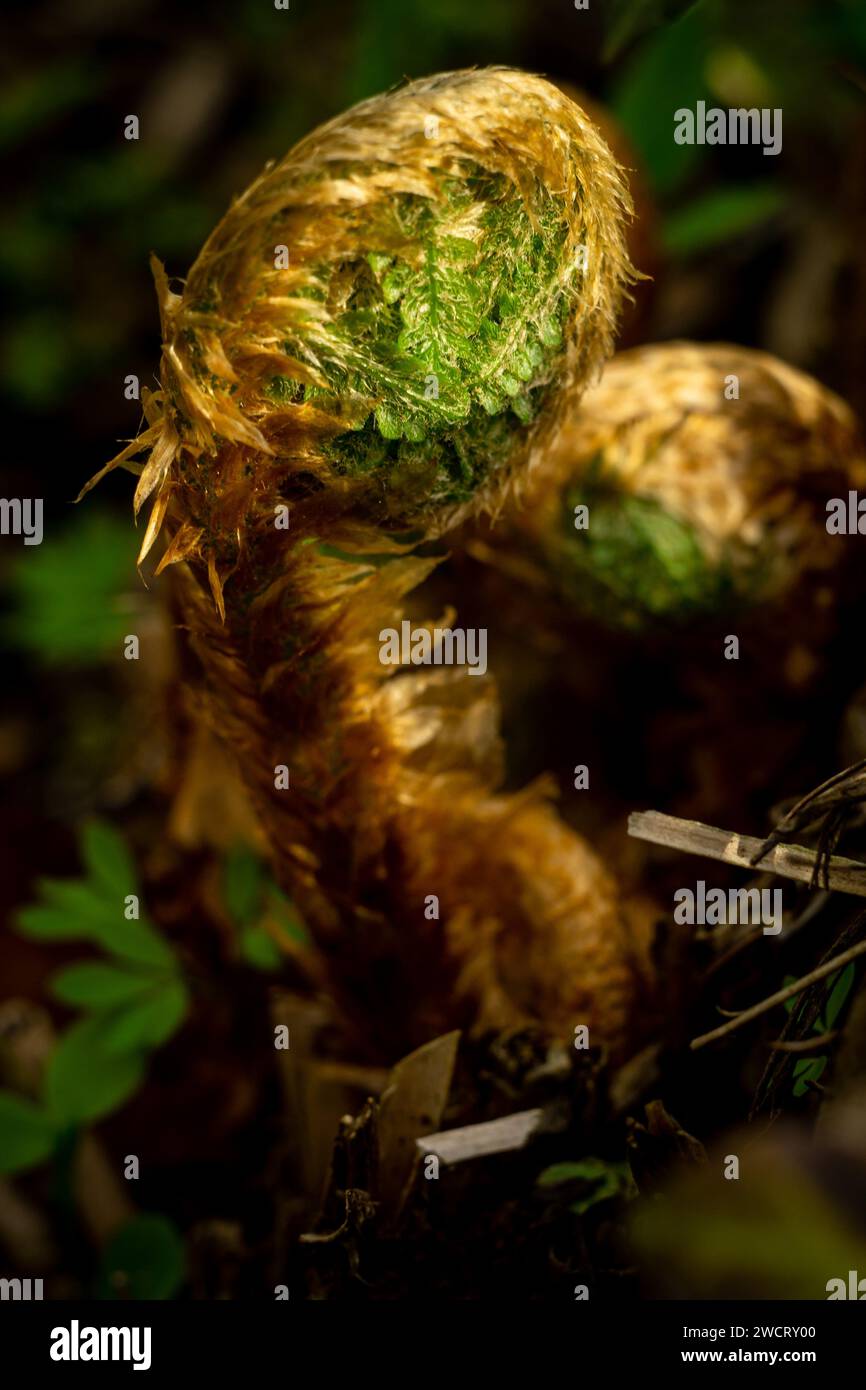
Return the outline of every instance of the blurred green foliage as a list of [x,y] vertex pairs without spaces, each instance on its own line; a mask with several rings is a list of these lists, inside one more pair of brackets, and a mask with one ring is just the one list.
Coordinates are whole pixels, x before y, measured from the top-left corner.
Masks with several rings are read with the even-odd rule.
[[655,191],[662,196],[679,186],[706,153],[706,147],[676,144],[673,138],[673,111],[679,107],[692,107],[705,94],[704,67],[710,47],[705,4],[694,7],[679,21],[655,32],[641,47],[615,80],[613,90],[613,108],[641,159],[643,167]]
[[241,954],[247,963],[259,970],[272,971],[279,967],[281,960],[279,947],[264,923],[269,920],[300,946],[310,945],[309,936],[290,902],[269,878],[260,860],[245,846],[237,846],[227,855],[223,875],[223,893],[226,906],[238,930]]
[[796,186],[788,182],[793,171],[781,157],[763,158],[772,167],[764,171],[782,179],[771,186],[759,176],[753,184],[729,185],[714,146],[676,144],[672,137],[672,112],[704,100],[708,105],[782,108],[785,142],[824,140],[831,147],[844,148],[854,121],[862,111],[862,96],[853,80],[845,80],[844,69],[866,64],[866,8],[857,0],[825,0],[820,7],[801,0],[783,6],[772,0],[755,0],[745,24],[740,7],[729,0],[703,0],[687,5],[633,2],[615,7],[628,35],[644,27],[647,15],[668,16],[678,9],[686,11],[647,34],[613,75],[612,102],[666,215],[662,234],[668,253],[677,256],[708,252],[758,225],[787,204]]
[[605,14],[607,33],[603,54],[604,61],[609,62],[638,37],[680,16],[693,7],[697,0],[608,0]]
[[119,651],[122,638],[129,630],[131,598],[142,586],[135,567],[134,538],[130,526],[108,514],[85,504],[61,530],[51,532],[41,546],[22,550],[12,564],[8,581],[9,611],[1,624],[4,639],[26,650],[47,665],[96,663],[113,650]]
[[672,255],[682,258],[723,245],[727,241],[762,224],[784,207],[786,201],[784,191],[769,183],[756,183],[752,185],[734,186],[711,190],[670,215],[666,221],[663,234],[665,248]]
[[[407,6],[403,0],[361,0],[353,33],[352,60],[345,82],[344,105],[386,90],[407,76],[420,76],[440,70],[478,62],[478,48],[483,48],[483,63],[514,62],[514,50],[531,16],[524,0],[476,0],[469,6],[462,0],[429,0],[422,6]],[[417,65],[423,52],[423,70]]]
[[0,151],[6,150],[36,131],[48,120],[91,99],[98,84],[97,72],[92,65],[78,58],[64,58],[37,70],[22,74],[12,81],[0,92]]
[[39,901],[18,913],[17,926],[23,934],[39,941],[89,940],[106,952],[108,959],[67,966],[54,977],[50,986],[58,999],[85,1012],[59,1039],[46,1069],[40,1105],[0,1091],[0,1172],[12,1172],[49,1158],[69,1131],[102,1118],[128,1100],[144,1080],[149,1052],[164,1044],[183,1023],[190,1002],[178,959],[141,910],[137,920],[126,916],[133,908],[129,898],[139,898],[138,877],[123,837],[105,823],[93,820],[82,830],[83,877],[69,880],[42,879],[38,882]]
[[26,1169],[42,1162],[53,1152],[57,1138],[57,1129],[52,1119],[41,1105],[9,1091],[0,1091],[0,1173],[10,1173]]
[[171,1298],[183,1282],[186,1262],[184,1242],[173,1224],[164,1215],[142,1214],[131,1219],[110,1241],[103,1252],[96,1296],[102,1299],[164,1300]]
[[[866,1251],[862,1233],[837,1210],[818,1184],[781,1146],[752,1143],[744,1174],[738,1181],[724,1182],[715,1164],[688,1170],[673,1180],[666,1194],[654,1200],[636,1202],[630,1209],[632,1241],[656,1289],[662,1286],[661,1296],[689,1299],[825,1299],[827,1279],[862,1266]],[[736,1142],[734,1138],[728,1140],[730,1152]]]

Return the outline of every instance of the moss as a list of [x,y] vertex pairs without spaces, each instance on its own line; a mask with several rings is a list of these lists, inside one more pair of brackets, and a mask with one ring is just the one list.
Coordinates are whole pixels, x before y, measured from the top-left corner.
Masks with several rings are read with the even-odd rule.
[[304,399],[304,385],[288,376],[278,375],[270,379],[265,389],[265,393],[269,399],[277,403],[301,403]]

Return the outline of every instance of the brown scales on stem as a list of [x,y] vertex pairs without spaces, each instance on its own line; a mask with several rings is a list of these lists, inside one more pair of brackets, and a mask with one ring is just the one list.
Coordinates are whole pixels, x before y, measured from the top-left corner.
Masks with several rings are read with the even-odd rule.
[[[356,580],[359,567],[322,558],[303,546],[291,565],[270,527],[227,586],[225,624],[221,624],[201,577],[179,567],[180,601],[200,665],[212,727],[233,744],[273,845],[277,870],[296,901],[328,963],[330,980],[376,1050],[399,1050],[456,1024],[506,1028],[535,1020],[561,1034],[586,1021],[603,1037],[618,1042],[628,1035],[640,975],[613,882],[585,844],[562,825],[537,788],[512,797],[495,794],[500,762],[493,700],[484,683],[455,672],[405,676],[386,683],[375,655],[377,631],[398,621],[400,599],[430,563],[404,558]],[[291,767],[291,792],[274,790],[274,766]],[[423,903],[430,892],[439,896],[440,920],[426,921]],[[293,656],[286,658],[279,643],[290,610]],[[250,600],[252,570],[263,587]]]

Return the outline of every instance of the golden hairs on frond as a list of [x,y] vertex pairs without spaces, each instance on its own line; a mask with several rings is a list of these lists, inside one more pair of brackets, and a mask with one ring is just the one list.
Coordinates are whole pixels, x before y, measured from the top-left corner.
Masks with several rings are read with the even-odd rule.
[[[157,512],[165,511],[164,490],[199,470],[202,490],[222,491],[210,462],[226,444],[249,448],[258,459],[244,506],[233,495],[226,519],[245,521],[266,494],[301,474],[306,494],[317,480],[368,524],[442,530],[469,511],[496,505],[514,472],[527,464],[556,423],[561,399],[577,395],[610,353],[621,299],[634,275],[624,246],[623,221],[632,206],[621,171],[589,118],[559,90],[540,78],[503,68],[438,75],[362,103],[307,136],[239,197],[205,244],[178,296],[155,264],[163,328],[162,390],[150,428],[137,444],[152,449],[136,493],[136,507],[155,492]],[[195,541],[187,531],[182,553],[208,549],[207,526]]]

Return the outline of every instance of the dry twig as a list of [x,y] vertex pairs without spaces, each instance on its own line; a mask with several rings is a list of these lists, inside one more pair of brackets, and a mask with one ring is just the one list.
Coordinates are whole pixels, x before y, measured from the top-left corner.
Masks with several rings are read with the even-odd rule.
[[[760,861],[761,868],[787,878],[813,883],[818,859],[815,851],[793,844],[775,844],[761,856],[761,850],[766,843],[754,838],[654,811],[631,813],[627,829],[630,836],[748,869],[754,869]],[[827,888],[866,898],[866,863],[831,855],[827,861]]]
[[696,1050],[719,1038],[732,1032],[792,997],[801,994],[806,988],[847,965],[853,960],[866,953],[866,941],[861,941],[772,995],[740,1013],[734,1018],[717,1028],[692,1040],[690,1050]]

